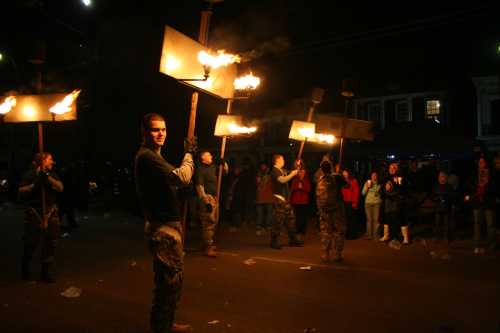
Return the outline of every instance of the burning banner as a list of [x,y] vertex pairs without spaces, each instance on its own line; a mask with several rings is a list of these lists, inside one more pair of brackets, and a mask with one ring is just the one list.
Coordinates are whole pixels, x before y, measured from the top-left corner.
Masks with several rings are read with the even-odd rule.
[[250,127],[240,125],[242,122],[242,117],[234,115],[218,115],[215,128],[214,135],[222,137],[227,136],[245,135],[249,135],[255,133],[258,128],[254,126]]
[[256,77],[250,72],[250,73],[244,76],[236,78],[234,82],[234,86],[236,90],[255,90],[260,84],[260,78]]

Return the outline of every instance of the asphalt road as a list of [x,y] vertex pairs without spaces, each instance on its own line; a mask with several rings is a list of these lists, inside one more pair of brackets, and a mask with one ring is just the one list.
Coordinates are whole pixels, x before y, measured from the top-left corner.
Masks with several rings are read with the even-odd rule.
[[[473,256],[471,241],[457,241],[449,251],[451,258],[443,259],[444,248],[418,239],[410,246],[397,250],[376,242],[361,239],[346,242],[345,261],[339,264],[324,265],[319,260],[319,241],[314,227],[310,227],[305,248],[284,248],[280,251],[268,249],[269,236],[256,236],[251,227],[232,233],[221,227],[218,236],[219,257],[215,259],[205,257],[199,249],[198,230],[190,230],[186,250],[184,291],[177,317],[179,322],[190,322],[196,332],[270,333],[405,332],[439,332],[439,327],[453,327],[456,332],[498,333],[500,320],[500,268],[498,256]],[[0,333],[27,332],[97,332],[127,332],[136,333],[149,332],[148,320],[152,286],[152,270],[139,218],[122,213],[106,215],[91,213],[71,237],[62,239],[57,252],[58,279],[56,284],[30,283],[20,281],[19,262],[21,250],[22,210],[12,207],[0,212],[0,256],[2,264],[0,271]],[[66,298],[60,294],[72,285],[83,290],[79,298]],[[299,269],[310,265],[310,270]]]

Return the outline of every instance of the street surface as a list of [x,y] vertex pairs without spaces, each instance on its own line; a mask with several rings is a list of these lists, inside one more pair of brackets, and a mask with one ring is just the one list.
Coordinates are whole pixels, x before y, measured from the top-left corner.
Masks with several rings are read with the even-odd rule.
[[[500,320],[500,268],[498,256],[473,256],[471,241],[457,241],[450,250],[450,257],[444,257],[443,247],[437,247],[418,239],[410,246],[398,250],[377,242],[361,239],[346,242],[345,261],[339,264],[321,264],[319,242],[315,228],[311,224],[304,248],[285,247],[280,251],[269,249],[269,235],[257,236],[250,226],[233,233],[221,227],[218,234],[218,259],[203,257],[197,229],[189,230],[186,250],[184,291],[177,317],[178,321],[191,323],[197,333],[233,332],[238,333],[288,333],[319,332],[323,333],[378,332],[439,332],[440,328],[452,327],[457,332],[498,333]],[[105,214],[91,211],[88,220],[80,219],[80,227],[70,237],[61,239],[57,252],[58,281],[54,284],[20,281],[20,266],[22,226],[22,209],[13,206],[0,212],[2,231],[0,235],[0,332],[102,333],[121,332],[140,333],[149,332],[148,324],[152,285],[152,269],[142,231],[141,218],[124,213]],[[81,296],[74,298],[63,297],[60,293],[73,286],[81,289]],[[38,277],[38,263],[33,271]]]

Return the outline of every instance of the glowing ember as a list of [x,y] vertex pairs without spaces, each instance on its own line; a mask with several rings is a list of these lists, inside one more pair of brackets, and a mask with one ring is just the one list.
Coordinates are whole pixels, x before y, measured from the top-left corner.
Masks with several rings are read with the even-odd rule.
[[316,133],[315,137],[318,143],[321,143],[334,144],[335,140],[335,136],[330,134],[328,134]]
[[71,111],[71,106],[74,102],[78,96],[80,94],[81,90],[74,90],[73,92],[65,96],[63,100],[62,101],[57,103],[52,107],[48,110],[52,113],[60,115]]
[[240,126],[233,122],[228,125],[229,131],[233,134],[250,134],[256,132],[257,128],[258,127],[248,127]]
[[245,90],[256,89],[258,85],[259,86],[260,82],[260,78],[256,77],[251,73],[244,76],[235,79],[234,84],[236,90]]
[[201,64],[208,67],[213,68],[217,68],[222,66],[226,66],[233,63],[237,63],[241,60],[238,55],[230,54],[226,54],[224,50],[217,50],[218,55],[216,56],[211,54],[205,51],[200,51],[198,54],[198,59]]
[[314,132],[314,128],[308,128],[302,127],[298,129],[299,134],[306,138],[311,138],[313,137],[315,133]]
[[8,96],[2,104],[0,104],[0,114],[5,114],[9,112],[16,104],[17,102],[15,97],[12,96]]

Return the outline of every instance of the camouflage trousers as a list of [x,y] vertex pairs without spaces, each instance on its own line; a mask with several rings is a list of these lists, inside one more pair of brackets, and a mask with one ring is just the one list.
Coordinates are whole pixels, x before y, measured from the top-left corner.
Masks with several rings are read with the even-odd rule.
[[182,228],[180,222],[171,222],[164,224],[156,224],[152,223],[150,232],[147,235],[149,239],[149,246],[153,261],[154,281],[154,285],[150,323],[152,331],[156,333],[160,333],[169,332],[170,328],[174,322],[175,314],[181,295],[183,280],[183,255]]
[[325,252],[329,252],[333,249],[338,255],[341,254],[344,248],[344,244],[346,228],[346,219],[342,204],[340,205],[334,209],[319,209],[320,231],[320,236],[322,247]]
[[202,235],[204,242],[207,247],[213,245],[214,241],[214,237],[217,225],[218,219],[217,217],[218,213],[218,204],[214,199],[210,203],[211,207],[211,211],[204,202],[200,201],[199,204],[200,209],[199,210],[200,221],[202,229]]
[[24,245],[23,254],[23,262],[29,264],[35,252],[40,244],[41,242],[41,255],[42,263],[47,264],[52,264],[55,260],[55,251],[60,234],[60,224],[57,209],[54,207],[48,210],[46,221],[46,225],[44,225],[42,215],[39,211],[29,207],[25,212],[25,217],[23,241]]
[[280,200],[274,197],[273,204],[273,220],[272,224],[271,233],[272,237],[279,237],[284,224],[286,227],[288,232],[289,238],[295,237],[295,233],[296,221],[295,216],[292,205],[288,201]]

